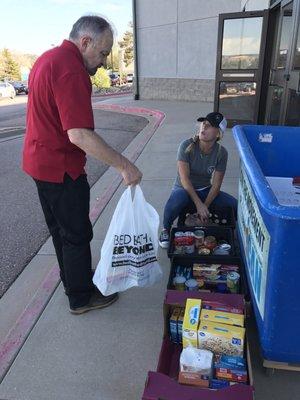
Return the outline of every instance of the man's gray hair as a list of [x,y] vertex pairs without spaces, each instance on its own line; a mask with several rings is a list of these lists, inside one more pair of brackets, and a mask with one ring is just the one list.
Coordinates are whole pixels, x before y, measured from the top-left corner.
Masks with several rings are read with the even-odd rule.
[[109,22],[105,19],[99,16],[95,15],[89,15],[87,16],[83,16],[76,21],[73,26],[68,39],[76,40],[84,35],[88,35],[95,39],[99,35],[108,29],[113,35],[113,29]]

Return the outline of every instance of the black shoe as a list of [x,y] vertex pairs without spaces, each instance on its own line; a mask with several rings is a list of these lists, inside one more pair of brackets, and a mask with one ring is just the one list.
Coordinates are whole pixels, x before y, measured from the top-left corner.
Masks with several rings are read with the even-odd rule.
[[78,315],[95,309],[99,309],[104,308],[114,303],[118,298],[118,293],[115,293],[111,295],[107,296],[102,295],[98,290],[97,292],[96,292],[92,295],[90,300],[88,304],[87,305],[75,308],[69,308],[71,309],[69,311],[73,314]]

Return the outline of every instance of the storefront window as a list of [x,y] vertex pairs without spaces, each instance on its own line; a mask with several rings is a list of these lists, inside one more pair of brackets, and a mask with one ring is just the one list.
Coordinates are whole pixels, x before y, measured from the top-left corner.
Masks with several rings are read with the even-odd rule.
[[287,114],[286,118],[285,125],[292,126],[300,126],[300,116],[299,112],[300,108],[300,94],[294,90],[290,90],[290,92],[287,110]]
[[298,28],[298,35],[296,45],[295,51],[294,64],[294,69],[300,69],[300,25]]
[[262,17],[255,17],[251,18],[229,19],[224,21],[224,26],[222,50],[222,54],[221,69],[257,69],[259,62],[259,56],[261,40],[262,26]]
[[256,86],[256,82],[220,82],[219,99],[219,108],[220,112],[224,114],[227,119],[240,120],[250,121],[253,120],[255,102]]
[[290,40],[292,32],[292,11],[293,5],[291,4],[284,9],[281,32],[280,43],[278,51],[277,60],[277,68],[285,68],[287,60],[289,45],[290,47]]

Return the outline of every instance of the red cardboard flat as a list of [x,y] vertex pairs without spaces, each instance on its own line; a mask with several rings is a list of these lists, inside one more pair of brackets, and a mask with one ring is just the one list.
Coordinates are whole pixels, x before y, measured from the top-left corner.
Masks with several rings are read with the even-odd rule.
[[165,298],[165,304],[175,305],[177,304],[180,306],[184,307],[187,298],[191,298],[200,299],[204,301],[215,301],[219,302],[235,307],[244,309],[245,305],[244,296],[239,294],[228,294],[216,293],[191,291],[187,291],[167,290]]
[[184,307],[187,298],[196,298],[209,301],[215,301],[222,302],[231,306],[244,308],[245,304],[243,296],[238,294],[226,294],[199,292],[181,292],[174,290],[168,290],[165,297],[164,307],[165,325],[164,336],[158,362],[157,371],[155,372],[149,371],[142,400],[253,400],[254,390],[252,380],[251,362],[248,347],[246,347],[246,352],[248,364],[249,381],[251,385],[241,384],[237,384],[226,388],[215,390],[184,385],[177,383],[179,368],[179,361],[182,348],[180,345],[172,343],[169,338],[168,329],[168,320],[170,313],[170,309],[175,306],[180,306]]
[[178,384],[176,381],[162,373],[156,372],[149,372],[142,400],[253,400],[253,389],[251,386],[243,385],[236,385],[226,388],[217,390],[203,389]]

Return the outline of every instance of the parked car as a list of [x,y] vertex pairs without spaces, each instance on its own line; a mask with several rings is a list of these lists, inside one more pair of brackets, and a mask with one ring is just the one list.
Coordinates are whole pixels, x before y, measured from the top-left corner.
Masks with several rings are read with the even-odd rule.
[[23,93],[28,94],[28,87],[25,83],[18,81],[11,81],[10,84],[14,87],[16,94],[20,94]]
[[16,93],[14,87],[8,82],[0,82],[0,98],[9,98],[13,99],[16,95]]
[[132,73],[128,73],[126,78],[127,82],[128,83],[132,83],[133,81],[133,74]]
[[120,79],[119,75],[115,73],[112,73],[108,76],[110,77],[111,85],[111,86],[115,86],[120,84]]

